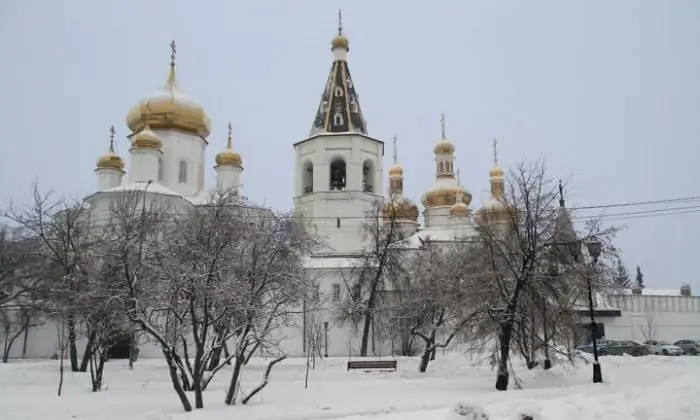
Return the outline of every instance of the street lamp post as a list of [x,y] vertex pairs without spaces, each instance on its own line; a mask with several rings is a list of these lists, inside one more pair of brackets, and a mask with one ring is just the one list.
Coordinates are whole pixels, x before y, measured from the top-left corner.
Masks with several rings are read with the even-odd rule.
[[[587,279],[588,297],[590,320],[590,326],[592,338],[593,352],[594,359],[593,368],[593,383],[602,383],[602,373],[599,359],[597,341],[597,327],[595,321],[594,311],[593,290],[590,270],[588,272],[586,278]],[[588,253],[593,260],[593,271],[597,266],[599,256],[600,257],[602,245],[598,239],[594,237],[587,242]]]

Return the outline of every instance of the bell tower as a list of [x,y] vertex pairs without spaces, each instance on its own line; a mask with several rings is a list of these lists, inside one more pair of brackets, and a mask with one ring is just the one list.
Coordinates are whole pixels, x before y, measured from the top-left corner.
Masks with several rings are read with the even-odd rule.
[[342,15],[338,14],[338,31],[331,43],[333,61],[308,138],[294,144],[295,154],[295,190],[294,203],[295,213],[306,222],[311,232],[317,234],[325,243],[323,254],[351,254],[360,251],[364,246],[363,223],[383,195],[382,180],[382,160],[385,143],[368,135],[357,92],[348,65],[349,39],[343,34]]

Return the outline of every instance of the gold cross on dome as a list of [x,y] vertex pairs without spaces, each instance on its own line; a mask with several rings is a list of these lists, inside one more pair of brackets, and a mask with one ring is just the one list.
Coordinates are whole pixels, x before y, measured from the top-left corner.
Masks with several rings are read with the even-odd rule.
[[110,128],[110,137],[109,150],[110,152],[114,152],[114,145],[115,129],[113,125]]
[[232,149],[232,125],[230,121],[228,124],[228,134],[227,145],[227,149]]
[[176,48],[176,44],[174,40],[173,40],[170,45],[171,49],[171,66],[173,66],[175,65],[176,53],[177,52]]
[[496,138],[494,138],[493,141],[493,151],[494,167],[497,167],[498,165],[497,143],[497,142]]
[[440,121],[441,125],[441,135],[442,139],[446,139],[445,117],[445,114],[443,113],[441,113]]
[[397,137],[395,134],[393,137],[392,143],[393,141],[393,163],[396,164],[397,164]]

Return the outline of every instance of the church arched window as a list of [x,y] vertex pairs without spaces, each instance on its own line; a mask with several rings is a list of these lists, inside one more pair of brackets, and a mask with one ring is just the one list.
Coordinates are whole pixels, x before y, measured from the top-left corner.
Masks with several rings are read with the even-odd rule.
[[313,163],[310,161],[306,161],[302,168],[302,194],[308,194],[313,192]]
[[346,186],[346,163],[344,159],[339,157],[335,157],[331,162],[330,167],[330,187],[331,191],[341,191],[345,190]]
[[373,193],[374,191],[374,166],[372,160],[365,160],[363,163],[363,191]]
[[183,184],[187,182],[187,164],[184,160],[179,162],[178,173],[178,182]]

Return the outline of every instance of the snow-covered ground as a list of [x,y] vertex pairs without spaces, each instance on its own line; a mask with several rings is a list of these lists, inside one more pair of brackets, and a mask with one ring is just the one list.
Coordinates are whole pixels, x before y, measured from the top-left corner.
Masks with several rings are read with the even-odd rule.
[[[304,389],[304,360],[288,359],[274,367],[268,387],[247,406],[228,407],[223,404],[224,392],[231,371],[221,371],[205,395],[205,408],[188,414],[183,412],[171,387],[164,363],[158,360],[141,360],[131,372],[123,361],[109,361],[105,375],[106,391],[90,393],[88,374],[66,373],[63,396],[57,398],[58,362],[13,362],[0,366],[0,417],[4,420],[44,420],[51,419],[106,420],[142,419],[147,420],[289,419],[398,420],[441,420],[450,418],[450,410],[458,401],[476,403],[484,408],[492,420],[519,420],[517,413],[523,410],[538,412],[542,420],[574,419],[579,420],[665,420],[700,419],[700,357],[606,357],[602,359],[605,384],[591,385],[591,366],[582,363],[579,367],[561,366],[546,372],[540,369],[530,371],[516,365],[524,389],[501,392],[493,390],[495,375],[483,357],[449,354],[438,357],[425,375],[417,372],[417,359],[399,359],[399,371],[395,373],[345,372],[345,358],[317,360],[315,371],[310,372],[308,389]],[[267,362],[255,359],[246,371],[243,385],[246,391],[259,383]]]

